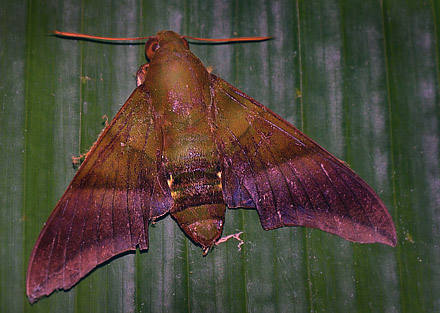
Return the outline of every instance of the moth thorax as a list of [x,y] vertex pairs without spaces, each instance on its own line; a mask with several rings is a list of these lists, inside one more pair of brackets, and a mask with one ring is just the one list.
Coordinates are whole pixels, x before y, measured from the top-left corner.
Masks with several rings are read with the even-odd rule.
[[188,207],[178,212],[171,213],[186,234],[194,241],[200,244],[205,249],[211,247],[221,235],[224,223],[225,209],[225,204],[204,204],[198,206]]

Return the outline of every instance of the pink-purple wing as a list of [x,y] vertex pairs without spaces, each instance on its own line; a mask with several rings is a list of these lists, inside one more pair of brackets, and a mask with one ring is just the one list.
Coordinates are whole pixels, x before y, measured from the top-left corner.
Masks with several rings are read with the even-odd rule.
[[356,174],[348,167],[290,124],[253,99],[216,76],[212,75],[212,87],[215,98],[216,113],[214,118],[217,146],[223,161],[222,183],[225,203],[231,208],[244,207],[257,209],[263,228],[267,230],[285,226],[303,226],[317,228],[354,242],[367,243],[376,242],[396,246],[396,231],[392,220],[384,204],[372,189]]
[[172,199],[161,164],[161,156],[162,138],[160,132],[156,130],[153,111],[148,93],[143,84],[136,89],[112,121],[102,133],[87,155],[85,160],[69,186],[51,214],[36,242],[29,263],[27,277],[27,293],[31,302],[58,289],[69,289],[96,266],[116,255],[125,251],[148,248],[148,225],[150,220],[167,213],[172,204]]

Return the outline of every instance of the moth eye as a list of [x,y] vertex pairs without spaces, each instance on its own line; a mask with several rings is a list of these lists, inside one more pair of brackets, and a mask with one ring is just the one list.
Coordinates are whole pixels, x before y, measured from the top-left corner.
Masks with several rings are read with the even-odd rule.
[[154,53],[160,46],[159,47],[159,42],[157,38],[150,38],[147,42],[145,46],[145,52],[147,56],[148,59],[151,60],[154,54]]
[[182,42],[186,49],[189,49],[189,44],[185,38],[182,37],[180,38]]

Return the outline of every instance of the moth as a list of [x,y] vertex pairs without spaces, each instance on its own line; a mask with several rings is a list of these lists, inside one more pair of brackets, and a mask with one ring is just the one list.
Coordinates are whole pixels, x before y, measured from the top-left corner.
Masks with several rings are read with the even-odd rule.
[[381,243],[395,247],[397,239],[394,224],[384,204],[373,190],[347,166],[289,123],[241,91],[206,70],[202,63],[190,50],[186,38],[172,31],[162,31],[149,38],[145,51],[150,62],[140,68],[137,75],[137,87],[111,122],[102,132],[44,226],[36,242],[30,258],[27,275],[27,294],[31,303],[57,289],[69,289],[96,266],[125,251],[148,248],[148,227],[151,222],[169,213],[188,237],[206,253],[220,238],[225,220],[226,208],[253,208],[257,210],[262,227],[266,230],[287,226],[301,226],[317,228],[354,242],[365,243]]

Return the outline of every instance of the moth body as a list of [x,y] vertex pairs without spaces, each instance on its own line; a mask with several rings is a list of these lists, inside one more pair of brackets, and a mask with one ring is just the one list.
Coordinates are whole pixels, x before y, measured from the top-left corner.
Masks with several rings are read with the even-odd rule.
[[167,176],[172,179],[167,180],[173,200],[173,204],[170,209],[170,213],[180,226],[191,239],[202,246],[204,250],[212,246],[221,235],[224,223],[225,209],[221,186],[221,180],[218,174],[220,161],[215,142],[215,136],[212,130],[215,117],[211,88],[210,75],[201,62],[189,49],[185,39],[173,32],[163,32],[161,40],[150,45],[158,45],[147,66],[143,65],[138,72],[137,81],[145,85],[146,89],[150,91],[150,100],[158,118],[155,122],[155,127],[162,136],[162,165]]

